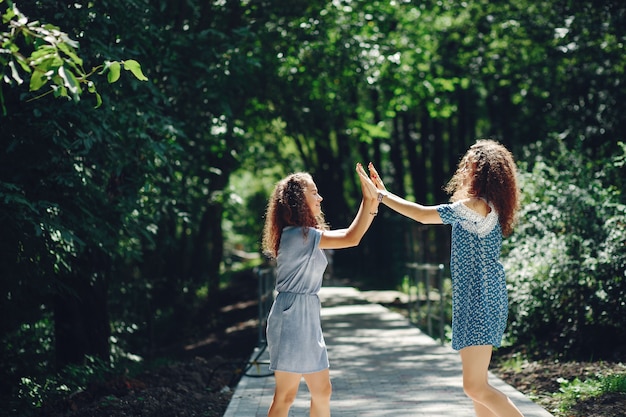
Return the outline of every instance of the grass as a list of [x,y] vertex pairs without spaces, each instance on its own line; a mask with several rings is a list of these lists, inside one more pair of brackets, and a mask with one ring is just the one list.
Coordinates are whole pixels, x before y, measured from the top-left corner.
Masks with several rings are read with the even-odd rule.
[[525,356],[519,353],[515,353],[509,358],[503,361],[500,366],[505,369],[509,369],[516,373],[520,373],[524,367],[524,366],[528,364],[528,361]]
[[611,393],[626,393],[626,374],[616,374],[614,375],[598,375],[597,377],[588,379],[583,381],[577,378],[570,381],[562,378],[558,380],[561,386],[559,392],[553,395],[559,404],[559,412],[566,414],[577,402]]

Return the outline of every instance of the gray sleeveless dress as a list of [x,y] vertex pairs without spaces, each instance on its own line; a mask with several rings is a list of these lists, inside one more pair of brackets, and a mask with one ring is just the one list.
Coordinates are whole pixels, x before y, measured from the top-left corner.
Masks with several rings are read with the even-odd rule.
[[321,326],[321,304],[318,296],[327,262],[326,257],[319,246],[322,231],[309,227],[307,237],[303,236],[303,228],[290,226],[283,230],[277,257],[276,284],[277,295],[269,314],[267,324],[267,342],[270,358],[269,370],[299,373],[311,373],[320,371],[329,367],[328,356]]

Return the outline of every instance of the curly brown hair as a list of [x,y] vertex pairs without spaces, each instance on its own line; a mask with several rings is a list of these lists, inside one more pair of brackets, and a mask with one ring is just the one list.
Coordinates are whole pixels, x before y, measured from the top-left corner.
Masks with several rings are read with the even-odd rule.
[[513,156],[509,150],[498,142],[488,139],[481,139],[471,146],[461,160],[454,175],[444,189],[451,195],[451,201],[457,201],[467,198],[476,197],[483,198],[492,203],[499,217],[503,235],[508,236],[512,233],[516,220],[516,214],[519,208],[519,192],[517,181],[516,167]]
[[298,226],[302,227],[305,238],[309,227],[328,229],[323,214],[315,216],[307,204],[305,193],[308,187],[314,184],[312,177],[309,173],[299,172],[289,175],[277,183],[269,199],[265,216],[262,243],[262,251],[271,258],[276,258],[283,229],[287,226]]

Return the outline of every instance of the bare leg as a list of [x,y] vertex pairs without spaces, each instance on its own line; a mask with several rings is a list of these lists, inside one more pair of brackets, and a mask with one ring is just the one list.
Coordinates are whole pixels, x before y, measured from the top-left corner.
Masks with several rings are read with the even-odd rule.
[[497,415],[492,412],[487,407],[476,401],[473,401],[474,409],[477,417],[498,417]]
[[274,371],[274,375],[276,384],[272,403],[268,412],[268,417],[287,417],[290,409],[296,397],[302,376],[301,374],[278,371]]
[[492,353],[492,345],[466,347],[460,351],[463,371],[463,385],[465,393],[471,398],[474,403],[475,412],[478,417],[523,417],[523,415],[506,395],[493,387],[488,383],[488,369]]
[[324,369],[326,370],[310,374],[305,374],[304,377],[311,395],[310,417],[330,417],[330,400],[332,392],[332,387],[329,374],[329,369]]

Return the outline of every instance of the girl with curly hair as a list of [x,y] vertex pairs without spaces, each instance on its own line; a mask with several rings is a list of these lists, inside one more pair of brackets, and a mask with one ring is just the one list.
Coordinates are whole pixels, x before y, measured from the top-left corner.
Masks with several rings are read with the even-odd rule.
[[276,296],[267,320],[267,342],[270,358],[270,370],[274,371],[275,385],[273,400],[267,417],[287,417],[298,391],[300,381],[303,376],[311,395],[310,417],[330,417],[330,399],[332,390],[329,373],[329,363],[321,326],[321,304],[317,294],[321,287],[327,260],[322,250],[346,248],[358,245],[378,211],[377,190],[360,164],[355,168],[359,176],[363,197],[358,211],[351,225],[346,229],[330,230],[325,221],[320,204],[323,200],[310,174],[301,172],[289,175],[277,184],[269,199],[264,227],[262,246],[265,253],[271,258],[276,260]]
[[502,145],[492,140],[482,139],[471,146],[461,160],[454,175],[444,189],[451,195],[451,203],[432,206],[425,206],[408,201],[387,191],[375,168],[370,164],[371,179],[378,188],[380,201],[397,212],[423,224],[452,224],[450,269],[452,280],[452,348],[459,351],[462,363],[464,392],[473,402],[476,415],[480,417],[514,417],[523,415],[506,395],[488,383],[488,370],[493,348],[500,347],[508,316],[508,299],[504,269],[499,260],[503,236],[511,235],[519,205],[519,193],[516,176],[516,167],[511,153]]

